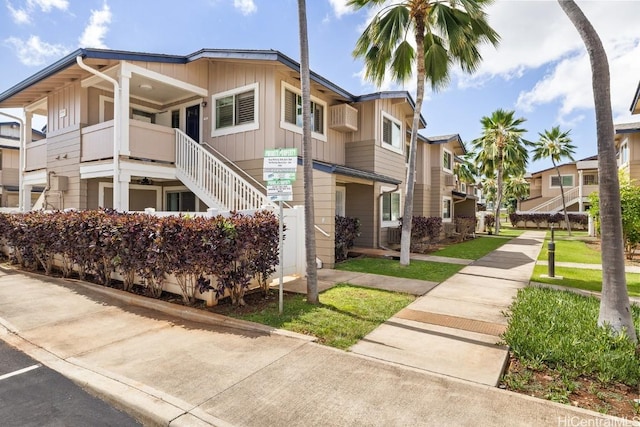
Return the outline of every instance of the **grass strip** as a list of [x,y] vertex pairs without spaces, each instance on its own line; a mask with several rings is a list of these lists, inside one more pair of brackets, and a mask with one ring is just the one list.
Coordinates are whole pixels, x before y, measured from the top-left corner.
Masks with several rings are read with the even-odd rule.
[[416,299],[413,295],[353,286],[342,283],[324,292],[319,295],[320,305],[314,305],[307,303],[304,295],[295,295],[288,298],[283,306],[283,315],[278,315],[278,304],[276,300],[262,311],[244,315],[237,315],[233,316],[246,320],[317,337],[319,343],[346,350],[389,318]]
[[477,260],[495,250],[509,241],[512,238],[501,235],[498,237],[478,237],[474,239],[448,246],[430,254],[432,255],[456,258]]
[[[597,292],[601,292],[602,288],[602,270],[594,270],[564,267],[555,267],[555,276],[562,276],[562,279],[553,279],[541,276],[548,274],[548,266],[536,265],[531,280],[538,282],[545,283]],[[636,273],[627,273],[626,277],[628,292],[630,296],[640,296],[640,274]]]
[[364,257],[351,259],[336,265],[335,269],[340,270],[376,274],[402,278],[415,279],[436,282],[442,282],[456,273],[465,266],[462,265],[424,261],[411,260],[410,266],[402,266],[398,260],[378,258],[370,258]]

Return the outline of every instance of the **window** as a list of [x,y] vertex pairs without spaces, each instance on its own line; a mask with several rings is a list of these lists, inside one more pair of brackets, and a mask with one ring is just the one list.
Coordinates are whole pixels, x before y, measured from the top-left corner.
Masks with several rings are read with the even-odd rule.
[[395,192],[393,193],[382,193],[382,222],[397,222],[401,215],[400,210],[400,192]]
[[180,127],[180,110],[175,110],[171,111],[171,127],[179,129]]
[[166,210],[174,212],[196,212],[196,198],[194,194],[185,190],[184,192],[166,192]]
[[[573,187],[573,175],[561,175],[562,182],[562,186],[565,187]],[[551,176],[551,187],[559,187],[560,185],[560,181],[558,177],[559,176]]]
[[138,109],[133,108],[131,118],[134,120],[142,121],[148,123],[155,123],[155,114],[145,111]]
[[258,83],[250,85],[217,94],[212,96],[212,102],[214,107],[215,121],[211,136],[219,136],[234,133],[258,129],[257,93],[258,89]]
[[442,211],[442,218],[444,222],[450,222],[452,217],[452,200],[449,198],[443,198]]
[[383,112],[382,125],[382,138],[383,146],[387,145],[387,148],[391,148],[396,150],[402,153],[402,128],[401,123],[389,115]]
[[598,178],[597,174],[587,174],[583,175],[583,185],[598,185]]
[[467,194],[467,184],[463,182],[460,182],[460,192],[466,194]]
[[629,157],[629,149],[628,142],[625,138],[625,140],[621,145],[619,151],[619,165],[623,165],[627,163],[628,163]]
[[[302,132],[303,117],[302,116],[302,97],[300,91],[287,83],[282,82],[282,116],[281,127],[298,133]],[[326,104],[312,96],[311,105],[311,120],[312,134],[314,138],[326,141],[326,136],[325,127],[326,129],[325,116]]]
[[335,216],[345,216],[346,187],[338,186],[335,193]]
[[443,149],[443,169],[451,173],[453,172],[453,156],[452,152],[446,149]]

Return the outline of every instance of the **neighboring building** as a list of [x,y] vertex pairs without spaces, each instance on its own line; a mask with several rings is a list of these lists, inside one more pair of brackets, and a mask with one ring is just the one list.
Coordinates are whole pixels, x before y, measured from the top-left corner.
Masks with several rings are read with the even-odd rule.
[[589,195],[598,190],[598,165],[597,156],[592,156],[584,159],[559,165],[560,179],[555,168],[550,168],[527,175],[526,179],[529,183],[529,198],[521,202],[519,210],[526,212],[557,212],[563,209],[560,188],[560,180],[561,178],[568,212],[583,212],[589,208]]
[[[20,158],[19,154],[20,142],[20,124],[16,122],[0,122],[0,208],[17,208],[19,204],[19,164]],[[45,138],[45,134],[36,130],[32,130],[32,141],[38,141]],[[34,194],[34,200],[40,194]],[[39,189],[41,193],[42,188]]]
[[[631,180],[635,180],[636,185],[640,183],[640,123],[627,123],[615,125],[615,140],[618,157],[618,166]],[[633,110],[635,115],[638,113]]]
[[[202,211],[209,207],[223,210],[250,209],[269,203],[263,185],[262,169],[264,149],[296,147],[302,155],[301,106],[299,64],[277,51],[207,49],[183,56],[90,49],[80,49],[0,94],[0,108],[24,108],[28,130],[34,114],[47,117],[46,139],[26,143],[23,209],[32,207],[31,193],[35,187],[46,187],[42,205],[52,209],[112,207],[123,210],[140,211],[147,207],[170,211]],[[360,218],[362,232],[356,244],[376,247],[387,243],[388,229],[398,226],[406,176],[406,151],[415,104],[408,92],[400,91],[355,96],[313,72],[311,76],[315,212],[319,258],[329,267],[334,264],[334,220],[335,214]],[[420,137],[418,190],[420,202],[414,213],[424,215],[442,215],[447,222],[459,210],[468,216],[476,207],[470,192],[454,180],[452,167],[456,156],[465,151],[458,135],[442,141]],[[300,160],[295,185],[291,205],[303,205],[302,165]],[[28,131],[27,141],[31,141],[33,133]]]

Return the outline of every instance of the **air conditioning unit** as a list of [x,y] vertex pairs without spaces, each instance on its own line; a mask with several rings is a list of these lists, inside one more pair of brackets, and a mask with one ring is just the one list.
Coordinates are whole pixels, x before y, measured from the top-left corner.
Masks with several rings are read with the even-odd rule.
[[329,107],[329,128],[342,132],[353,132],[358,130],[358,110],[355,108],[347,104],[340,104]]
[[68,176],[52,175],[50,178],[50,190],[53,191],[66,191],[68,188]]

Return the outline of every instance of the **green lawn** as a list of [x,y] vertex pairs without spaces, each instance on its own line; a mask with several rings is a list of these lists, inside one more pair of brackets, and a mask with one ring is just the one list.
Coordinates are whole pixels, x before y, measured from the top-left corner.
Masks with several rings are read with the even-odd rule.
[[503,237],[502,235],[499,237],[483,237],[481,236],[474,239],[463,242],[457,244],[453,244],[445,248],[439,250],[432,253],[432,255],[465,259],[470,259],[475,260],[484,256],[508,242],[512,237]]
[[396,260],[377,258],[354,258],[335,265],[335,269],[340,270],[376,274],[403,278],[416,279],[437,282],[442,282],[459,271],[464,265],[411,260],[410,266],[403,266]]
[[510,225],[505,224],[501,224],[499,237],[517,237],[524,233],[524,232],[528,230],[512,228]]
[[[555,229],[554,232],[554,239],[567,240],[571,240],[588,238],[588,231],[584,230],[572,230],[571,237],[566,230]],[[549,229],[546,234],[546,239],[551,240],[551,232]]]
[[[581,289],[591,291],[601,292],[602,288],[602,270],[594,270],[560,267],[555,267],[555,276],[562,276],[564,279],[551,279],[540,276],[548,274],[548,266],[536,265],[533,272],[532,281],[557,285]],[[630,296],[640,296],[640,274],[634,273],[627,273],[626,276],[628,292]]]
[[[601,255],[599,251],[593,249],[586,244],[586,242],[577,240],[555,240],[556,245],[555,254],[555,258],[556,262],[569,262],[589,264],[601,264]],[[541,260],[548,260],[548,240],[546,240],[538,259]]]
[[307,303],[304,295],[296,295],[286,300],[283,316],[278,314],[278,302],[274,301],[268,308],[260,312],[245,315],[229,314],[235,317],[254,322],[265,324],[273,327],[310,335],[317,337],[319,343],[342,349],[347,349],[393,315],[415,300],[414,296],[405,294],[352,286],[345,284],[340,284],[319,295],[320,305],[312,305]]

